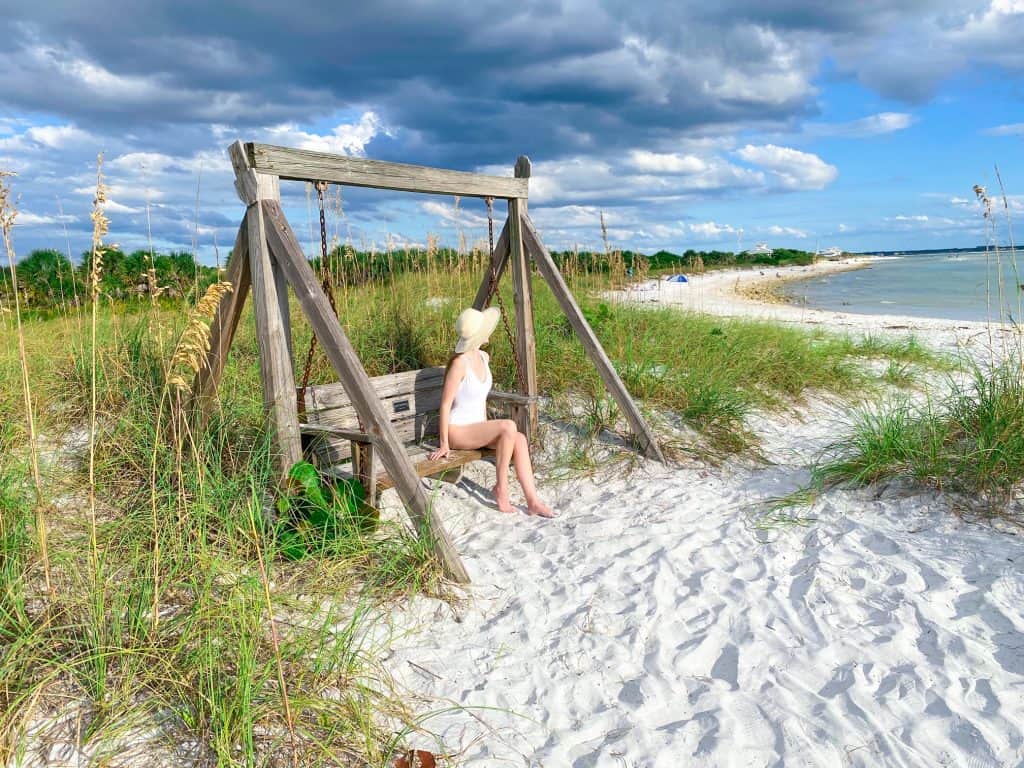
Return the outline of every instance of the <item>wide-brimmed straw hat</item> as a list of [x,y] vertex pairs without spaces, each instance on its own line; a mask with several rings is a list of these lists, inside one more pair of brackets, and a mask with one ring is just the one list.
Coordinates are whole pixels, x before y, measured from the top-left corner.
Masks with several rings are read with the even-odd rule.
[[455,347],[455,353],[459,354],[479,347],[487,340],[496,327],[500,317],[500,310],[494,306],[481,312],[473,308],[466,308],[455,321],[455,329],[459,338]]

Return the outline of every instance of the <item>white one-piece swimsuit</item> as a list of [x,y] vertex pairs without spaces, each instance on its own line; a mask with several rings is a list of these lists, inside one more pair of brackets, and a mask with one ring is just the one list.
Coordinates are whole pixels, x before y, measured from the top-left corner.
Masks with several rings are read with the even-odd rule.
[[449,420],[450,425],[463,425],[483,422],[487,420],[486,405],[487,396],[492,386],[493,379],[489,366],[489,355],[481,350],[480,354],[485,366],[485,375],[482,381],[477,377],[467,360],[467,371],[457,390],[450,413]]

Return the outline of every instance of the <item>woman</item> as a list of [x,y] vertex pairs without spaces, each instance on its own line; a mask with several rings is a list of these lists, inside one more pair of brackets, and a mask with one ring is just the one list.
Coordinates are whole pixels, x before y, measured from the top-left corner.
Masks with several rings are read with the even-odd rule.
[[498,308],[490,308],[482,312],[469,308],[460,313],[455,325],[459,340],[446,371],[439,416],[440,448],[429,456],[435,460],[447,456],[450,450],[474,450],[486,447],[493,448],[496,453],[497,480],[493,490],[499,510],[506,513],[514,512],[510,499],[508,473],[510,462],[514,465],[531,514],[549,518],[554,517],[552,509],[540,499],[537,493],[526,437],[518,431],[514,422],[508,419],[487,420],[486,399],[492,385],[492,376],[488,365],[489,356],[480,349],[496,327],[500,314]]

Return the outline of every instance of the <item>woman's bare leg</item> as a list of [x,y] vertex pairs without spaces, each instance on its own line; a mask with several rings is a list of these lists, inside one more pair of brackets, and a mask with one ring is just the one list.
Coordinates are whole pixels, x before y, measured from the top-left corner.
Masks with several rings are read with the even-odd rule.
[[449,429],[449,441],[452,448],[473,450],[483,447],[489,447],[495,449],[497,481],[493,490],[499,509],[503,512],[513,512],[509,494],[508,475],[509,464],[513,463],[527,503],[529,513],[544,517],[554,517],[551,508],[540,499],[537,492],[528,443],[524,435],[518,431],[513,420],[501,419],[466,425],[452,425]]
[[496,502],[500,511],[507,513],[513,512],[515,508],[511,505],[508,481],[508,472],[515,446],[517,430],[514,421],[502,419],[466,425],[450,425],[449,430],[449,443],[452,448],[473,450],[485,447],[494,448],[496,455],[496,484],[493,490]]
[[513,460],[517,476],[524,493],[530,514],[546,517],[554,517],[554,513],[549,506],[540,499],[537,493],[527,439],[523,433],[517,431],[515,435],[515,441],[513,453]]

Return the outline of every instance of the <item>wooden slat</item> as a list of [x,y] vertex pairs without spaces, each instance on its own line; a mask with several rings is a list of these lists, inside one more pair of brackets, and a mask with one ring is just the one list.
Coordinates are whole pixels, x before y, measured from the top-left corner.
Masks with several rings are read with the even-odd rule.
[[[417,528],[429,526],[436,551],[448,575],[458,582],[469,583],[469,577],[439,517],[430,505],[408,457],[379,401],[364,367],[337,319],[277,201],[262,201],[259,206],[268,223],[267,240],[271,250],[285,274],[324,351],[349,394],[367,432],[379,438],[376,450]],[[287,398],[295,407],[294,385]]]
[[[534,399],[537,394],[536,346],[534,333],[532,288],[529,264],[522,234],[522,200],[509,200],[509,257],[513,278],[516,321],[516,354],[520,377],[518,384],[520,394]],[[538,428],[538,407],[534,400],[525,406],[514,409],[519,430],[524,433],[530,443],[534,443]]]
[[[437,460],[425,459],[414,464],[414,470],[419,477],[434,477],[453,470],[457,470],[469,462],[482,459],[484,454],[481,450],[466,450],[462,451],[452,450],[447,457]],[[392,481],[389,475],[384,473],[377,476],[377,490],[382,490],[393,487]]]
[[246,299],[250,291],[251,275],[247,242],[247,221],[243,219],[229,260],[225,278],[232,286],[232,291],[222,298],[211,324],[210,346],[205,363],[195,376],[192,389],[193,399],[200,430],[207,422],[216,399],[216,395],[230,349]]
[[619,406],[645,454],[664,463],[665,460],[657,441],[580,309],[552,258],[540,239],[528,216],[523,216],[522,221],[525,244],[530,250],[539,270],[547,282],[580,340],[585,350],[597,369],[606,387]]
[[306,181],[324,181],[355,186],[413,192],[478,197],[513,198],[527,197],[528,183],[522,179],[488,175],[342,156],[333,154],[254,143],[245,145],[250,163],[255,170],[288,179]]
[[494,293],[505,271],[508,261],[509,248],[508,221],[506,220],[498,239],[486,273],[482,281],[472,305],[476,310],[481,311],[489,306],[493,298]]
[[525,406],[530,404],[539,402],[539,395],[528,396],[517,393],[506,392],[495,390],[491,390],[488,395],[488,400],[492,400],[498,402],[503,402],[520,406]]
[[326,424],[317,423],[319,424],[300,424],[300,430],[301,434],[317,437],[330,437],[342,439],[347,441],[372,443],[377,440],[374,436],[359,430],[342,428]]
[[[418,370],[374,377],[370,380],[375,391],[380,399],[412,394],[417,390],[443,386],[445,367],[432,367]],[[346,405],[351,402],[344,387],[340,382],[320,385],[313,385],[307,388],[306,401],[308,409],[322,409],[339,405]]]
[[[436,410],[418,414],[411,418],[393,421],[391,425],[399,441],[405,446],[417,445],[423,441],[438,435],[439,423],[439,412]],[[327,436],[314,442],[314,450],[324,463],[331,464],[343,462],[351,456],[349,438]],[[352,407],[318,414],[316,425],[356,433],[360,432],[358,420]]]
[[[443,386],[440,381],[437,386],[419,388],[402,393],[396,393],[379,399],[385,412],[393,422],[412,418],[415,414],[440,410]],[[332,416],[338,411],[342,414],[349,413],[355,416],[351,403],[335,395],[328,400],[317,398],[320,402],[317,412],[319,417]],[[314,419],[308,419],[312,424]]]

